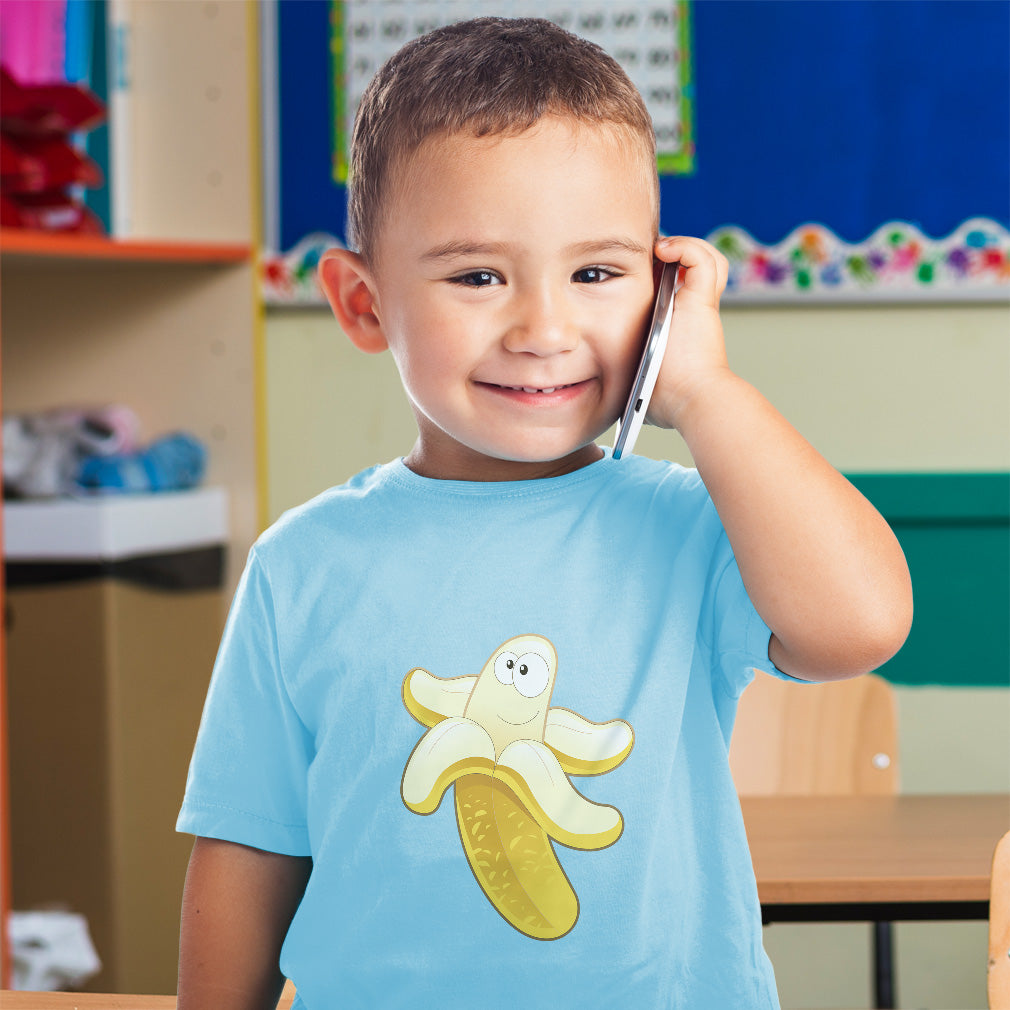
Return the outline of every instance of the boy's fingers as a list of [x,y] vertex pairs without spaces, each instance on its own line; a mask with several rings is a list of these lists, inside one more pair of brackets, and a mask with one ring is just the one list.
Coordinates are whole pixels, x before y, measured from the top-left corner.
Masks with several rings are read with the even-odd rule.
[[655,249],[656,257],[665,262],[679,261],[683,269],[682,277],[685,288],[703,295],[713,292],[717,301],[725,289],[728,279],[729,264],[725,256],[707,241],[693,237],[675,236],[658,239]]

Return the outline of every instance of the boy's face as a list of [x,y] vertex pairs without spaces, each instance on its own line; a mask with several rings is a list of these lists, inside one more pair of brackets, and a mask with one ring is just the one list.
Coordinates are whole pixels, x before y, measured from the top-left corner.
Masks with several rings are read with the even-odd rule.
[[429,139],[390,183],[390,198],[378,238],[370,286],[382,335],[392,352],[419,424],[419,441],[407,461],[418,473],[445,479],[490,480],[525,479],[570,471],[600,457],[594,442],[620,415],[632,379],[653,297],[654,191],[643,154],[618,131],[549,118],[519,136],[478,138],[459,135]]

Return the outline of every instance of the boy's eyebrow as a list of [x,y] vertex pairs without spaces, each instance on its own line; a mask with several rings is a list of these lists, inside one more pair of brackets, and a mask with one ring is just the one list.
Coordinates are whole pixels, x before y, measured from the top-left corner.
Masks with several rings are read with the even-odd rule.
[[426,261],[471,256],[498,256],[507,254],[510,250],[509,244],[502,242],[482,242],[466,240],[451,240],[440,245],[431,248],[422,255],[422,259]]
[[596,240],[592,240],[580,243],[567,247],[566,252],[576,255],[590,255],[616,251],[621,251],[637,255],[645,254],[652,255],[652,249],[633,239],[626,237],[616,236]]
[[[472,256],[502,256],[517,251],[517,247],[505,242],[489,242],[473,241],[465,240],[451,240],[428,250],[421,255],[423,260],[430,261]],[[644,254],[651,255],[652,249],[629,237],[615,236],[590,240],[570,245],[564,249],[565,255],[595,255],[617,251],[640,255]]]

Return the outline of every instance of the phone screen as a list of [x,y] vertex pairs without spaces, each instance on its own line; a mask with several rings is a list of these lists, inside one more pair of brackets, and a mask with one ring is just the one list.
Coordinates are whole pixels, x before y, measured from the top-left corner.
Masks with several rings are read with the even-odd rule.
[[641,358],[624,411],[618,421],[614,446],[612,454],[614,459],[620,459],[624,452],[630,452],[643,424],[662,363],[670,331],[675,299],[675,288],[680,263],[665,263],[663,267],[657,286],[652,318],[645,339]]

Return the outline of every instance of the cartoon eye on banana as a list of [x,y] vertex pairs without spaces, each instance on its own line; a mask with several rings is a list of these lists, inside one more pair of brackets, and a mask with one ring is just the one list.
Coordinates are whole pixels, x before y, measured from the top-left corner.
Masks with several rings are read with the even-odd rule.
[[442,679],[420,668],[412,669],[403,680],[402,695],[406,710],[427,729],[410,755],[402,775],[401,794],[406,807],[417,814],[433,814],[449,786],[454,784],[457,824],[464,851],[473,874],[491,904],[511,926],[529,937],[545,940],[561,938],[573,928],[579,915],[579,901],[555,854],[551,839],[573,848],[596,851],[615,843],[623,831],[623,818],[616,808],[590,801],[577,790],[567,775],[599,775],[618,767],[633,749],[634,735],[631,726],[620,719],[596,724],[567,709],[549,707],[557,672],[557,653],[550,640],[538,635],[522,635],[506,641],[492,654],[479,675]]

